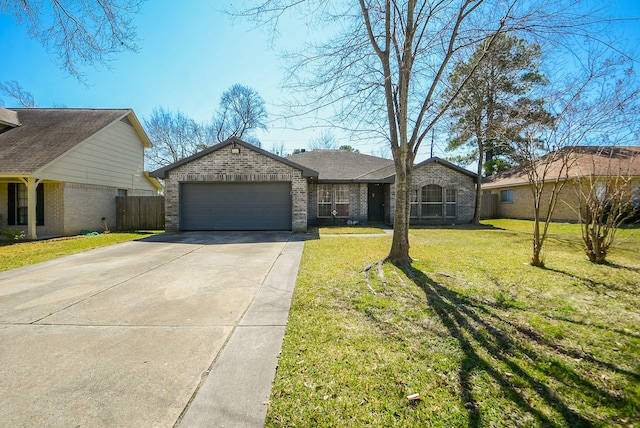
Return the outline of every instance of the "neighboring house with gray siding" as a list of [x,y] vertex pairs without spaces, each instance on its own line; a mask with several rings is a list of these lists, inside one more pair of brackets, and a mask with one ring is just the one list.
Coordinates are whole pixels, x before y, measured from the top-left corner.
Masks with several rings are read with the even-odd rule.
[[103,230],[105,225],[115,227],[115,197],[119,195],[156,195],[161,189],[159,183],[144,172],[144,149],[152,145],[131,109],[76,109],[58,108],[50,109],[32,108],[8,109],[0,108],[0,229],[11,228],[25,231],[28,238],[76,234],[83,230]]
[[[304,231],[310,225],[384,222],[393,224],[395,201],[395,169],[393,160],[351,152],[335,150],[314,150],[283,158],[235,138],[226,141],[151,173],[151,176],[165,180],[165,224],[168,231],[193,230],[283,230]],[[415,166],[413,193],[416,204],[412,209],[412,224],[453,224],[470,222],[473,216],[475,188],[475,174],[438,158],[432,158]]]

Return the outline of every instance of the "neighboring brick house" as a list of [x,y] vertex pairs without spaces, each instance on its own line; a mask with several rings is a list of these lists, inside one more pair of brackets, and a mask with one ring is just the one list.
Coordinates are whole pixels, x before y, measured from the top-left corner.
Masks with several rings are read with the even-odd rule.
[[24,231],[29,238],[75,234],[83,230],[103,230],[105,226],[115,227],[116,207],[116,195],[157,195],[161,188],[160,184],[144,172],[144,150],[151,144],[134,113],[128,109],[43,109],[39,108],[11,109],[0,108],[0,229],[11,228]]
[[[151,175],[165,181],[165,222],[167,231],[206,230],[282,230],[305,231],[308,225],[384,222],[392,223],[395,203],[394,164],[392,160],[347,151],[315,150],[282,158],[236,138],[232,138],[151,173]],[[474,174],[440,159],[433,158],[416,165],[414,172],[414,193],[417,203],[411,223],[469,223],[473,216]]]
[[[547,167],[545,186],[542,195],[542,212],[546,214],[554,182],[560,178],[564,185],[558,195],[558,199],[552,217],[552,221],[580,222],[581,197],[589,192],[592,188],[597,192],[602,192],[615,183],[624,183],[634,206],[640,206],[640,147],[577,146],[564,149],[566,155],[556,156],[553,162],[545,162],[545,158],[539,162],[540,168]],[[517,167],[487,178],[483,186],[483,194],[494,194],[498,199],[498,212],[493,216],[501,218],[533,219],[533,198],[525,167]],[[560,170],[564,164],[566,169]]]

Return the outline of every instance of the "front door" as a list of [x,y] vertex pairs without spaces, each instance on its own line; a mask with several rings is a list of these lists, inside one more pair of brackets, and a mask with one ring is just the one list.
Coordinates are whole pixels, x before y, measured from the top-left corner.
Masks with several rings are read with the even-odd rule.
[[384,221],[384,184],[368,184],[368,222],[380,222]]

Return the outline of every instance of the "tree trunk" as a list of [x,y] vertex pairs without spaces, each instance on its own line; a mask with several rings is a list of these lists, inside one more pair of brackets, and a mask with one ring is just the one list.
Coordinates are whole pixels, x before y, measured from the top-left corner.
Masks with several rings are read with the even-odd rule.
[[482,190],[481,187],[483,168],[483,144],[479,142],[478,146],[479,152],[477,169],[476,180],[476,192],[475,199],[474,214],[472,224],[476,225],[480,225],[481,203],[481,194]]
[[542,242],[540,234],[540,225],[539,214],[537,213],[535,214],[534,223],[533,250],[533,252],[530,264],[536,267],[544,267],[544,262],[541,256],[542,246]]
[[410,205],[411,173],[413,166],[413,155],[410,153],[402,153],[402,150],[398,149],[398,153],[394,157],[396,173],[395,182],[395,187],[396,193],[395,197],[394,230],[392,244],[387,260],[397,265],[408,266],[412,261],[408,251],[410,247],[408,238],[410,215]]

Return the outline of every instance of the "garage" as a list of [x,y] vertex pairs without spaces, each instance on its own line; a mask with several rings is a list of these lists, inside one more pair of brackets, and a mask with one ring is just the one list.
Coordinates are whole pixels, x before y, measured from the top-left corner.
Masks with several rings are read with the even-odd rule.
[[208,230],[292,230],[292,209],[291,182],[226,182],[222,183],[200,182],[187,182],[180,185],[180,216],[181,222],[180,229],[185,231]]

